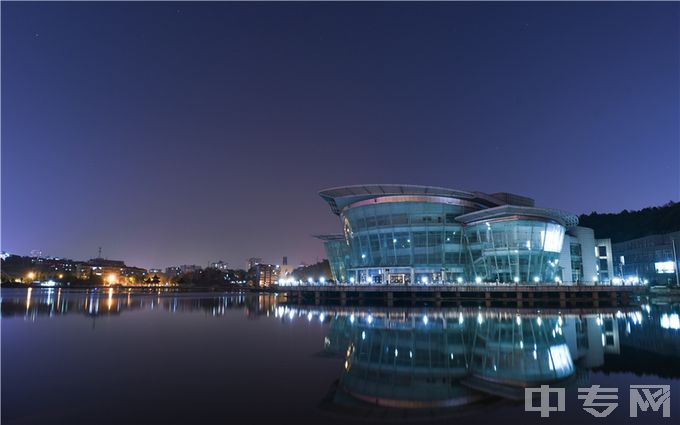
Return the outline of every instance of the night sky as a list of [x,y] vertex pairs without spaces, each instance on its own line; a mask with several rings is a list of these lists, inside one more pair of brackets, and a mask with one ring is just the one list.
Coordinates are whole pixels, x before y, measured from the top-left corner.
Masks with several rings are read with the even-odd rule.
[[680,10],[679,3],[519,3],[515,4],[305,3],[14,3],[2,2],[2,250],[25,255],[34,248],[50,255],[81,259],[94,258],[100,245],[104,256],[147,268],[225,260],[239,268],[253,255],[278,264],[286,254],[292,264],[324,257],[322,244],[309,235],[340,231],[339,222],[316,192],[327,187],[367,183],[410,183],[488,192],[507,191],[534,197],[539,206],[559,208],[577,213],[641,208],[680,200],[679,96]]

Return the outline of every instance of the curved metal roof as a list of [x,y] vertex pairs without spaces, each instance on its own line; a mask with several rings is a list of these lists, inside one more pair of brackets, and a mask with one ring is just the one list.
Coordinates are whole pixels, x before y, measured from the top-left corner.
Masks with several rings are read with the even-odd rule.
[[369,185],[356,185],[331,188],[320,191],[319,195],[330,204],[332,210],[335,214],[339,214],[344,207],[355,202],[380,196],[399,195],[423,195],[449,197],[453,198],[473,200],[494,206],[502,203],[490,196],[476,192],[471,192],[432,186],[409,185],[393,184],[371,184]]
[[528,216],[552,220],[558,222],[566,227],[572,227],[578,225],[578,217],[571,213],[556,209],[530,207],[511,205],[504,205],[495,207],[469,213],[456,217],[456,220],[465,224],[475,223],[474,222],[499,218],[516,215],[523,216]]

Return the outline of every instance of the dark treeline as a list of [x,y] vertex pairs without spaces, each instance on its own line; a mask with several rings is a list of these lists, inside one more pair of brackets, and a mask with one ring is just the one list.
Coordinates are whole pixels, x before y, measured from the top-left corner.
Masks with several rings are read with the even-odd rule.
[[645,208],[638,211],[632,211],[624,210],[619,213],[606,213],[602,214],[594,212],[579,217],[579,224],[585,227],[594,228],[595,238],[610,238],[614,243],[656,234],[662,234],[680,230],[680,202],[670,202],[662,206]]

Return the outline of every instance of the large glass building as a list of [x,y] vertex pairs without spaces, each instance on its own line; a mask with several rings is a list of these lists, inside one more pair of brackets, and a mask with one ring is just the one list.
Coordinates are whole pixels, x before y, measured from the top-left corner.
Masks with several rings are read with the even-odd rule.
[[361,185],[334,188],[321,191],[320,195],[330,206],[333,213],[339,216],[343,232],[337,235],[322,235],[335,281],[340,283],[405,285],[482,283],[487,282],[510,283],[530,283],[571,281],[570,277],[564,280],[559,262],[566,231],[579,223],[575,215],[554,209],[536,208],[532,199],[508,193],[483,194],[436,187],[405,185]]

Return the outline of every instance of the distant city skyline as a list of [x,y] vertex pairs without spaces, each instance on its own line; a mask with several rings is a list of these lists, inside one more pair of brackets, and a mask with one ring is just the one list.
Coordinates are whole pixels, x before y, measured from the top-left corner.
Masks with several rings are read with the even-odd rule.
[[577,214],[641,209],[680,200],[680,5],[676,3],[426,3],[280,3],[9,3],[2,3],[2,250],[27,256],[34,249],[50,255],[81,260],[95,257],[101,245],[104,257],[147,268],[225,261],[240,269],[251,256],[276,264],[286,255],[292,265],[324,258],[323,244],[311,235],[341,232],[340,224],[317,193],[324,188],[356,184],[416,184],[485,192],[511,192],[533,197],[538,205],[563,209]]

